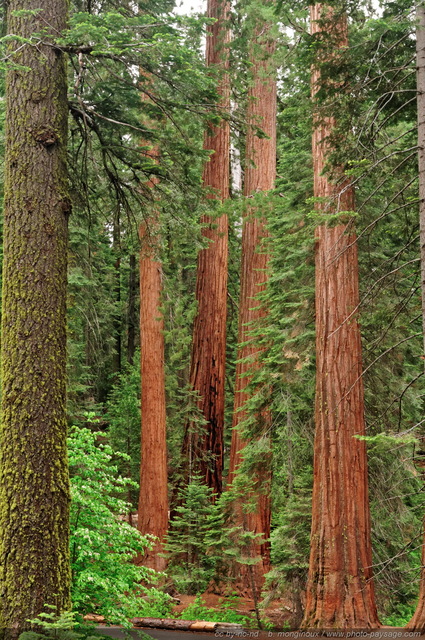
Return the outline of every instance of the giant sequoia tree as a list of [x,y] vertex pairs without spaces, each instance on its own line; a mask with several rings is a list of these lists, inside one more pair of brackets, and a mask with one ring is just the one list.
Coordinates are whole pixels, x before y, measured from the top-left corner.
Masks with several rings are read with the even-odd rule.
[[[371,566],[372,562],[368,494],[366,448],[364,442],[356,438],[365,434],[361,344],[357,316],[359,300],[357,247],[352,215],[355,207],[353,187],[344,176],[343,167],[338,167],[330,174],[328,165],[336,123],[332,113],[316,112],[313,139],[314,177],[314,194],[318,201],[316,207],[320,216],[331,213],[344,215],[334,226],[321,222],[316,231],[316,375],[314,474],[310,560],[304,620],[304,627],[371,628],[378,626]],[[345,16],[323,5],[311,6],[311,33],[315,36],[317,50],[312,77],[312,94],[316,96],[322,84],[321,64],[331,64],[336,68],[341,59],[341,53],[347,46],[347,25]],[[338,85],[331,82],[331,89],[338,89]]]
[[[199,471],[211,488],[220,494],[222,487],[224,413],[227,287],[228,241],[228,217],[224,214],[219,216],[207,215],[202,216],[203,234],[209,245],[199,253],[197,271],[196,295],[198,310],[194,325],[190,380],[190,387],[199,394],[198,406],[206,424],[202,433],[191,424],[186,434],[184,448],[185,454],[191,457],[190,467]],[[230,134],[229,123],[223,119],[220,124],[210,126],[205,136],[204,149],[210,151],[211,155],[205,166],[203,177],[203,185],[210,190],[209,197],[224,202],[229,196],[229,156]],[[207,15],[217,21],[208,26],[206,63],[222,73],[219,89],[222,107],[229,108],[228,54],[227,49],[230,31],[227,22],[229,18],[229,0],[208,0]]]
[[[253,372],[260,367],[261,349],[252,333],[254,326],[266,316],[266,310],[257,298],[266,286],[268,257],[262,243],[267,234],[265,217],[255,206],[246,205],[242,235],[241,292],[240,296],[238,340],[239,344],[234,405],[232,440],[230,454],[229,485],[233,482],[243,458],[243,450],[247,443],[241,435],[239,426],[248,418],[246,403],[252,395],[251,385]],[[248,95],[247,119],[249,127],[246,138],[246,160],[244,194],[249,199],[257,193],[269,191],[274,187],[276,168],[276,81],[271,72],[270,59],[276,46],[271,33],[271,25],[261,20],[255,25],[250,54],[252,80]],[[270,529],[271,468],[270,455],[253,470],[252,497],[254,508],[244,512],[241,497],[234,503],[237,522],[245,529],[263,537],[260,543],[252,544],[249,550],[250,555],[259,556],[259,563],[245,566],[243,573],[252,572],[252,584],[259,597],[265,572],[270,569],[269,545]],[[258,437],[268,439],[271,422],[269,410],[261,408],[256,415],[256,422],[259,429]],[[244,575],[244,582],[249,584],[248,576]],[[263,131],[260,137],[257,126]]]
[[[164,363],[164,322],[161,307],[162,277],[162,266],[158,255],[160,246],[160,234],[158,205],[153,202],[151,215],[138,227],[141,246],[140,255],[140,332],[141,354],[141,450],[140,489],[138,511],[138,527],[142,534],[151,534],[157,537],[158,541],[152,550],[146,552],[144,564],[158,570],[164,570],[167,561],[160,554],[163,550],[162,546],[168,527],[168,500],[167,467],[165,378]],[[160,153],[157,145],[150,152],[154,158]],[[158,179],[153,178],[148,184],[154,189]]]
[[[7,99],[2,338],[2,376],[3,390],[0,441],[0,626],[16,634],[28,625],[27,619],[39,614],[46,603],[55,606],[58,612],[70,607],[69,526],[69,489],[66,444],[66,400],[65,385],[66,343],[65,320],[67,257],[67,224],[70,208],[67,185],[66,160],[67,125],[66,67],[63,54],[48,43],[66,27],[67,0],[12,0],[8,7],[8,31],[11,36],[9,51],[10,65],[7,75]],[[22,40],[42,31],[44,35],[39,43],[23,44]]]

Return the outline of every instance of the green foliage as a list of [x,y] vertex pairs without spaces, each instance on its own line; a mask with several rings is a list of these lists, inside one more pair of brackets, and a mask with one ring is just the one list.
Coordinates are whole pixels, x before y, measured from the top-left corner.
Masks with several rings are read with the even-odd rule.
[[140,439],[141,427],[140,404],[140,373],[139,354],[135,355],[135,365],[126,365],[113,386],[106,405],[107,412],[106,417],[109,423],[108,435],[111,446],[116,450],[125,453],[126,457],[119,457],[117,461],[119,474],[132,480],[127,487],[127,500],[135,507],[138,501],[140,470]]
[[56,614],[55,606],[46,604],[45,607],[49,611],[43,611],[35,618],[27,620],[40,631],[26,631],[19,635],[19,640],[48,640],[52,638],[56,640],[100,640],[106,637],[95,631],[92,626],[81,623],[81,621],[76,619],[77,613],[70,611],[66,611],[59,615]]
[[170,523],[170,530],[165,547],[168,559],[168,570],[178,591],[183,593],[194,594],[204,591],[212,580],[218,581],[224,578],[224,569],[225,560],[223,556],[226,552],[228,540],[223,514],[219,505],[211,502],[212,490],[202,483],[201,479],[195,475],[187,486],[181,491],[176,509],[176,514]]
[[239,614],[236,610],[238,602],[238,597],[220,599],[219,604],[217,608],[211,608],[207,607],[201,595],[197,595],[193,603],[189,604],[181,613],[179,617],[186,620],[199,620],[215,622],[238,623],[246,626],[250,621],[249,616]]
[[[292,602],[292,628],[298,628],[301,622],[303,609],[300,595],[305,588],[307,578],[310,543],[312,471],[311,461],[307,458],[302,466],[298,467],[296,460],[290,461],[294,466],[287,468],[278,475],[289,481],[280,497],[284,504],[278,504],[273,521],[273,530],[271,536],[271,552],[272,570],[266,575],[266,592],[265,605],[276,597],[285,596]],[[291,444],[297,458],[303,449],[295,439],[301,437],[296,432],[288,435],[294,440]],[[293,473],[297,467],[299,472]]]
[[172,617],[172,612],[173,602],[170,596],[166,593],[158,589],[151,589],[148,594],[141,599],[135,604],[134,613],[134,617],[142,617],[165,618]]
[[374,524],[373,543],[376,588],[384,615],[398,620],[402,627],[400,617],[413,609],[417,596],[418,583],[415,579],[419,574],[422,538],[423,500],[421,494],[423,490],[423,481],[413,463],[418,445],[415,438],[410,434],[401,437],[396,434],[381,433],[367,438],[370,482],[371,510]]
[[111,462],[117,455],[126,460],[126,454],[114,452],[110,446],[101,442],[105,438],[101,432],[93,432],[86,428],[73,427],[69,439],[69,456],[71,479],[71,535],[72,597],[74,609],[82,614],[95,612],[101,614],[110,622],[129,626],[128,619],[135,614],[141,597],[151,591],[140,584],[154,581],[154,571],[134,565],[132,560],[150,544],[150,540],[126,523],[123,519],[130,506],[117,496],[131,481],[118,475],[117,466]]
[[77,614],[72,611],[66,611],[57,616],[55,605],[44,604],[47,611],[42,612],[35,618],[28,620],[38,631],[28,631],[20,634],[19,640],[43,640],[53,638],[57,640],[100,640],[103,636],[95,632],[92,627],[82,624],[81,620],[77,620]]
[[397,627],[403,627],[407,625],[412,618],[415,611],[415,605],[408,605],[401,603],[397,603],[395,606],[391,615],[382,618],[382,624],[386,626]]
[[116,298],[115,288],[119,277],[115,265],[117,258],[111,245],[109,220],[101,210],[111,208],[111,199],[101,183],[96,191],[97,203],[87,214],[80,199],[84,189],[80,184],[73,184],[73,194],[75,201],[73,214],[70,220],[69,241],[70,246],[68,282],[68,410],[73,421],[77,420],[83,410],[96,410],[100,403],[105,401],[112,385],[114,356],[116,347],[117,334],[114,324],[115,318],[122,315],[121,305]]
[[[410,617],[415,599],[422,517],[421,480],[411,463],[418,445],[390,434],[418,429],[423,417],[422,336],[418,270],[414,47],[411,2],[386,2],[382,16],[370,16],[360,2],[349,0],[351,45],[340,58],[337,70],[324,59],[321,70],[324,81],[314,106],[310,99],[310,69],[312,60],[333,45],[332,38],[319,39],[306,33],[308,4],[300,1],[268,3],[240,0],[231,19],[235,37],[230,54],[239,131],[235,138],[243,163],[246,125],[242,122],[250,76],[247,34],[260,19],[273,20],[275,11],[294,35],[279,36],[278,57],[283,62],[279,78],[278,147],[279,161],[276,194],[258,194],[250,201],[269,222],[270,280],[264,297],[268,310],[267,322],[250,329],[265,350],[262,369],[255,374],[243,435],[250,440],[237,484],[240,491],[252,489],[252,472],[273,449],[272,571],[267,578],[271,597],[282,594],[293,602],[295,625],[299,620],[309,552],[312,473],[314,386],[314,231],[318,223],[338,224],[354,217],[359,239],[362,332],[375,574],[380,608],[387,623],[401,625]],[[69,442],[72,478],[71,539],[74,605],[79,612],[100,612],[110,620],[124,623],[132,615],[164,617],[171,613],[167,594],[139,586],[153,576],[131,561],[149,542],[121,520],[137,502],[139,472],[140,424],[138,367],[116,362],[118,340],[127,337],[129,255],[138,253],[137,227],[155,206],[160,211],[166,356],[168,446],[173,484],[178,478],[183,427],[189,420],[202,430],[203,424],[188,384],[192,326],[195,313],[196,257],[201,245],[199,215],[212,209],[201,196],[203,122],[220,120],[216,88],[217,73],[206,74],[199,48],[206,19],[171,17],[169,0],[140,2],[138,12],[126,6],[75,0],[68,32],[56,43],[69,55],[70,121],[69,163],[74,205],[70,226],[69,313],[69,412],[75,422],[89,406],[110,425],[103,433],[74,428]],[[226,496],[212,505],[210,491],[195,477],[181,495],[167,543],[170,574],[178,590],[189,593],[204,591],[212,581],[228,580],[228,563],[250,564],[256,561],[245,553],[254,536],[228,524]],[[312,209],[313,170],[311,152],[312,109],[339,113],[332,141],[336,149],[330,163],[345,165],[345,175],[356,182],[356,214],[344,212],[325,217]],[[230,425],[233,411],[233,378],[236,355],[240,249],[240,219],[245,202],[236,196],[228,205],[230,230],[226,422]],[[199,596],[183,616],[236,622],[228,600],[220,613],[207,608]],[[267,404],[272,414],[271,438],[257,439],[259,410]],[[36,45],[44,34],[35,34],[30,41],[9,36],[2,39],[2,56],[11,45]],[[0,157],[4,155],[4,80],[0,76]],[[161,176],[154,195],[145,183],[153,176]],[[55,625],[63,622],[44,616],[39,626]],[[161,147],[160,157],[152,158],[152,146]],[[334,86],[342,84],[347,90],[338,97]],[[30,18],[34,12],[23,10],[20,15]]]
[[78,623],[75,619],[76,613],[71,611],[67,611],[59,615],[57,613],[57,609],[55,605],[45,604],[45,608],[49,611],[42,611],[36,618],[27,620],[32,624],[43,629],[46,632],[52,632],[51,634],[54,638],[61,631],[70,630]]

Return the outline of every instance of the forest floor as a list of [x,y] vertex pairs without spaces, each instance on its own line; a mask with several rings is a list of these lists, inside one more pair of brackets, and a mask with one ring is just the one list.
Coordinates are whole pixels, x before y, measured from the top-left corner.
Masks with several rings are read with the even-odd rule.
[[[291,609],[286,601],[282,600],[275,600],[270,603],[267,608],[261,610],[261,617],[271,623],[275,629],[283,629],[292,616]],[[237,613],[249,617],[254,623],[256,622],[255,607],[254,601],[248,597],[241,598],[237,598],[231,609]],[[201,597],[205,607],[216,609],[218,612],[223,610],[223,601],[227,599],[214,593],[205,592]],[[194,603],[197,596],[193,595],[183,595],[179,594],[174,596],[181,602],[173,607],[173,614],[180,617],[181,613],[191,604]]]

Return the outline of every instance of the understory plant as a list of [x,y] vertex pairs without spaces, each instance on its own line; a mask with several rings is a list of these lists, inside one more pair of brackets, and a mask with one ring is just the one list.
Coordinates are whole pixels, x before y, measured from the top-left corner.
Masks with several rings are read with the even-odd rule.
[[217,608],[213,608],[207,607],[201,595],[197,595],[193,603],[189,604],[181,613],[179,618],[189,620],[195,619],[214,622],[238,623],[247,626],[251,620],[248,615],[239,614],[236,610],[238,602],[238,597],[231,597],[226,599],[221,598]]
[[104,434],[86,428],[72,427],[68,442],[71,483],[70,541],[72,577],[72,599],[74,609],[81,614],[94,613],[103,615],[108,622],[129,626],[129,618],[146,609],[145,598],[152,597],[156,589],[141,585],[152,584],[157,575],[152,569],[135,565],[133,560],[153,542],[148,536],[143,536],[123,519],[129,510],[129,504],[117,496],[123,494],[125,488],[131,481],[119,475],[117,465],[113,462],[118,456],[127,459],[126,454],[115,452],[110,445],[104,443]]
[[220,504],[212,502],[212,489],[206,486],[198,476],[194,476],[189,484],[181,491],[176,509],[176,514],[171,521],[166,548],[168,559],[168,572],[173,581],[175,586],[180,593],[195,594],[206,590],[211,581],[219,582],[223,580],[226,574],[226,561],[229,551],[228,529],[226,528],[224,514]]

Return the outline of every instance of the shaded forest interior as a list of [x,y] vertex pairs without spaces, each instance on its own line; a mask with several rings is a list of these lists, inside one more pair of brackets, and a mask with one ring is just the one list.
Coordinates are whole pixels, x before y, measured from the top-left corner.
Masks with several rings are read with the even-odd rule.
[[2,280],[0,471],[0,628],[6,638],[32,640],[79,628],[90,618],[129,627],[133,618],[176,618],[234,623],[254,628],[369,630],[389,625],[425,631],[424,467],[425,267],[425,4],[398,1],[334,0],[310,5],[302,0],[206,0],[205,13],[177,13],[174,1],[54,0],[11,0],[0,8],[0,117]]

